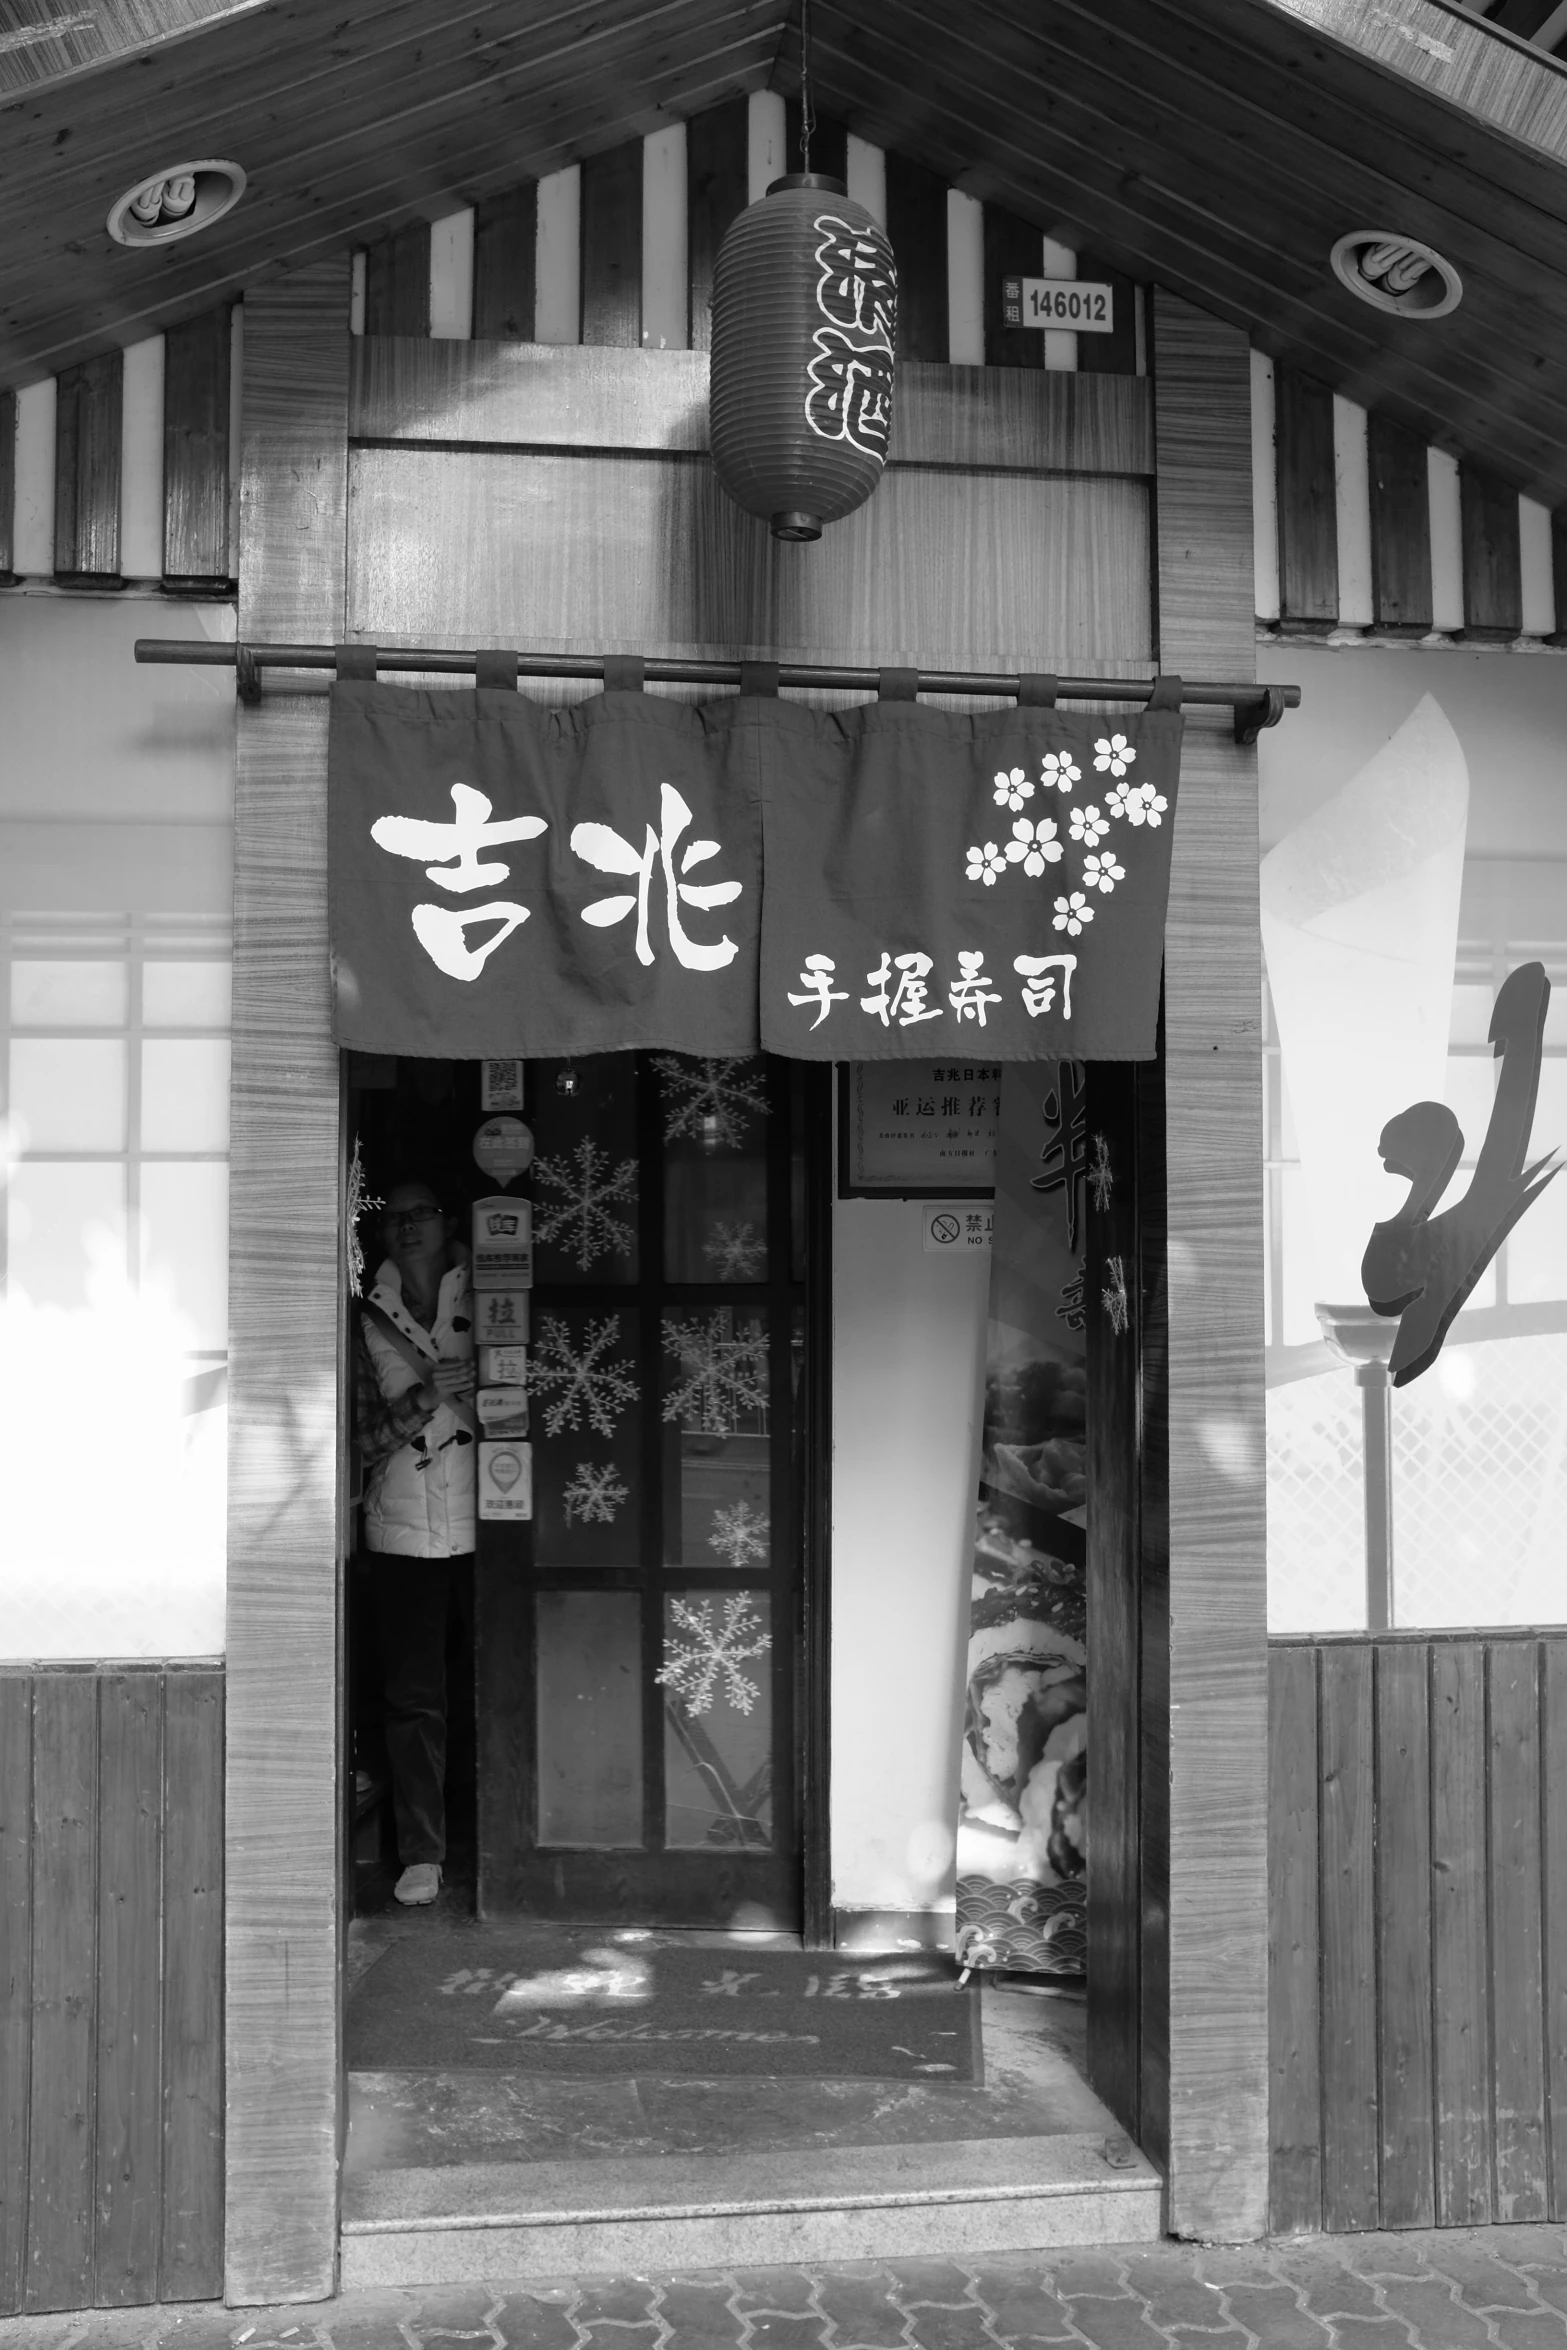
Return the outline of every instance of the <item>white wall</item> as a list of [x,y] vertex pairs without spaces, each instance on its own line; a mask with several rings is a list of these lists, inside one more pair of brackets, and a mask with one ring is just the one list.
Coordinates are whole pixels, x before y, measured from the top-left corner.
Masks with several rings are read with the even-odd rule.
[[834,1904],[845,1909],[950,1907],[959,1737],[990,1267],[988,1253],[953,1260],[924,1253],[921,1202],[839,1201],[834,1218],[833,1491],[831,1847]]

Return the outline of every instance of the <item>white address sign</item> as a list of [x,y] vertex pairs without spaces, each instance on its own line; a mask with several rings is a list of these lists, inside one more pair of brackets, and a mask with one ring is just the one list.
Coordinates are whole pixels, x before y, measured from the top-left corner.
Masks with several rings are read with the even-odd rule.
[[1067,279],[1005,277],[1002,282],[1004,326],[1109,334],[1114,332],[1114,298],[1111,284]]

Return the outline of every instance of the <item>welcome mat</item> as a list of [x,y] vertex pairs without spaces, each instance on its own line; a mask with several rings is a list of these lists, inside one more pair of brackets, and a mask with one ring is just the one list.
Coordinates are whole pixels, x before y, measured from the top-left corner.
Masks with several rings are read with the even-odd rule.
[[589,1936],[563,1957],[559,1937],[530,1936],[528,1929],[486,1925],[457,1937],[409,1931],[365,1973],[351,1995],[346,2026],[350,2070],[473,2070],[586,2075],[775,2075],[972,2082],[980,2078],[977,1982],[960,1989],[953,1961],[936,1953],[873,1955],[614,1943]]

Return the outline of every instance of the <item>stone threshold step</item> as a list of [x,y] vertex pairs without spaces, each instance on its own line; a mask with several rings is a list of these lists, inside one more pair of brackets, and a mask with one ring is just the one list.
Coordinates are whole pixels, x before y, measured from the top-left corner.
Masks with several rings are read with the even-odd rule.
[[789,2151],[785,2154],[611,2158],[561,2163],[454,2166],[361,2174],[346,2181],[341,2253],[343,2286],[437,2283],[499,2277],[542,2277],[616,2269],[896,2257],[928,2252],[936,2224],[943,2249],[989,2251],[1157,2239],[1163,2222],[1160,2174],[1123,2137],[1055,2136]]

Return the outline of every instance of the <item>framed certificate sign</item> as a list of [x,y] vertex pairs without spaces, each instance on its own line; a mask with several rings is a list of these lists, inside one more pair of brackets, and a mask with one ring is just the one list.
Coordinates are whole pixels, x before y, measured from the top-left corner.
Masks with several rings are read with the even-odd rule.
[[845,1197],[989,1197],[993,1193],[996,1137],[1000,1106],[1001,1064],[967,1059],[944,1062],[854,1062],[841,1065],[839,1109],[839,1193]]

